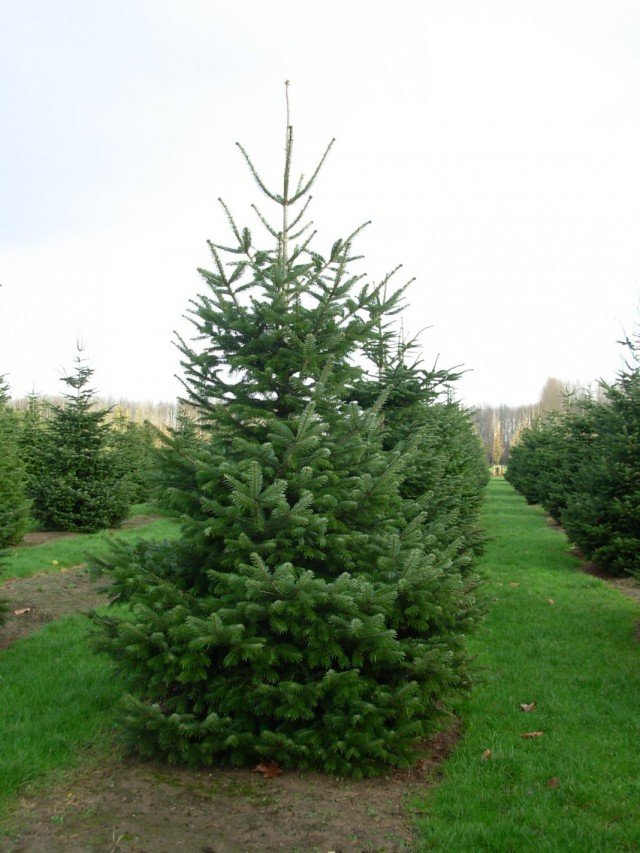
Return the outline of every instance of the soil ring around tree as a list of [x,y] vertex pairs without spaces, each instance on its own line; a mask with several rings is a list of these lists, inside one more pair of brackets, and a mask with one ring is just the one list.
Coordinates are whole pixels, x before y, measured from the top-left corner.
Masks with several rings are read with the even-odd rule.
[[83,853],[87,851],[116,851],[159,853],[180,850],[208,853],[234,853],[242,851],[284,851],[354,853],[361,851],[404,851],[414,849],[409,798],[422,795],[438,780],[439,766],[458,740],[457,724],[422,747],[418,761],[411,772],[358,781],[286,770],[277,778],[267,779],[250,770],[187,769],[141,762],[133,759],[97,765],[93,763],[67,775],[63,784],[22,797],[19,807],[12,813],[5,842],[7,853],[47,850],[56,853]]
[[[192,769],[141,762],[134,759],[97,761],[88,749],[79,768],[66,774],[63,782],[25,792],[12,813],[0,844],[2,851],[48,851],[70,853],[117,850],[156,853],[179,850],[224,853],[239,851],[350,851],[399,851],[413,849],[412,818],[408,800],[419,796],[439,779],[441,762],[450,754],[460,736],[458,721],[419,748],[413,767],[384,777],[357,781],[284,769],[283,775],[269,780],[250,770]],[[107,603],[107,598],[82,565],[74,568],[10,581],[0,587],[0,595],[10,602],[9,620],[0,630],[0,649],[42,627],[45,623]],[[101,755],[108,754],[103,743],[98,750]],[[15,610],[30,610],[17,617]]]
[[[51,541],[62,538],[73,538],[83,534],[67,531],[33,531],[25,534],[17,547],[20,548],[44,544]],[[117,528],[109,528],[103,532],[117,533],[123,529],[140,527],[162,518],[162,516],[155,514],[134,516],[128,519],[124,520],[121,526]]]

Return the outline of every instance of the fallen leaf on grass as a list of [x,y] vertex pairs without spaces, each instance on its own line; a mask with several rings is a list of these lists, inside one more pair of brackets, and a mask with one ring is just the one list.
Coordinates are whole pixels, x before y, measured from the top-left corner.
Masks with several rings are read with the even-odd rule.
[[492,750],[490,749],[485,749],[481,756],[482,760],[488,760],[492,755]]
[[283,770],[279,766],[277,762],[273,761],[268,763],[264,762],[260,762],[256,767],[254,767],[252,772],[259,772],[263,774],[263,778],[274,778],[283,773]]
[[31,610],[30,606],[25,608],[22,608],[14,611],[14,615],[19,617],[28,614]]
[[515,588],[520,586],[520,583],[518,582],[510,582],[509,586]]
[[559,781],[557,777],[553,777],[547,781],[547,787],[552,788],[557,788],[559,784]]
[[547,598],[547,603],[550,605],[555,605],[555,601],[551,598],[549,598],[548,600]]
[[534,701],[530,703],[524,703],[520,704],[520,710],[526,713],[532,712],[535,710],[536,706],[536,702]]
[[540,731],[534,731],[532,732],[524,733],[520,736],[525,739],[531,739],[538,738],[543,736],[544,732]]

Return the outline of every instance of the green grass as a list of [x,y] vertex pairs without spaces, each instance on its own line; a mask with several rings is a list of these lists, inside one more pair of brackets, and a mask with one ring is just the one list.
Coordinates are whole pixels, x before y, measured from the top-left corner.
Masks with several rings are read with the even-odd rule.
[[[464,722],[463,737],[452,757],[445,763],[443,780],[418,807],[419,850],[476,851],[585,851],[640,850],[640,643],[634,637],[634,626],[640,618],[640,606],[598,580],[581,572],[563,533],[548,526],[541,510],[527,506],[506,482],[498,478],[491,483],[485,510],[485,528],[491,538],[481,568],[488,580],[486,587],[491,609],[473,644],[482,681],[459,709]],[[522,740],[521,733],[543,730],[544,736],[535,740]],[[522,713],[519,705],[536,701],[535,713]],[[492,750],[491,758],[481,759],[486,749]],[[557,779],[557,787],[548,787],[550,779]]]
[[[601,581],[580,572],[562,533],[548,526],[541,511],[527,506],[503,480],[493,480],[485,510],[485,525],[491,538],[482,564],[490,610],[473,643],[481,682],[458,710],[464,721],[463,737],[452,757],[445,763],[443,782],[414,805],[418,813],[418,850],[451,851],[587,851],[640,850],[640,644],[633,636],[640,608]],[[48,626],[0,653],[0,815],[29,783],[44,785],[87,757],[87,750],[107,750],[121,686],[108,661],[89,652],[85,637],[86,619],[70,617]],[[545,732],[538,740],[522,740],[521,733],[537,730]],[[88,535],[66,540],[88,551]],[[535,713],[521,713],[519,703],[536,701]],[[145,536],[159,522],[126,533]],[[50,546],[17,549],[31,555]],[[493,751],[489,760],[481,759],[486,749]],[[557,787],[548,787],[549,779],[558,779]]]
[[[178,534],[178,525],[174,521],[164,518],[160,518],[143,526],[126,528],[115,531],[102,532],[94,534],[82,534],[55,539],[42,545],[20,546],[7,549],[0,566],[0,580],[27,577],[38,573],[59,570],[84,563],[89,556],[104,557],[108,556],[110,543],[115,538],[130,541],[141,538],[156,540],[176,538]],[[135,509],[144,508],[148,505],[138,505]]]
[[86,637],[87,618],[79,616],[72,616],[51,624],[0,653],[0,824],[8,806],[15,801],[16,794],[29,783],[43,784],[77,764],[89,746],[104,753],[109,747],[109,729],[112,725],[117,702],[122,692],[122,687],[111,663],[104,657],[89,653]]

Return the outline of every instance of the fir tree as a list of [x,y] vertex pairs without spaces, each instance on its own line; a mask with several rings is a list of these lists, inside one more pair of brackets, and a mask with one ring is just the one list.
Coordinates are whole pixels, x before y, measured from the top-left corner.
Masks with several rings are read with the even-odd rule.
[[150,495],[154,446],[158,431],[148,422],[137,423],[122,413],[118,413],[109,424],[109,448],[112,452],[113,466],[122,486],[128,504],[140,503],[149,499]]
[[111,653],[129,680],[125,723],[138,751],[189,764],[224,762],[241,765],[263,759],[344,774],[366,775],[411,762],[414,743],[433,727],[443,701],[468,683],[463,637],[476,612],[459,573],[451,571],[449,553],[425,549],[419,507],[411,509],[400,493],[405,468],[413,462],[412,451],[383,448],[382,397],[366,410],[346,398],[362,373],[356,358],[371,339],[382,316],[399,307],[401,290],[385,298],[385,282],[373,286],[352,271],[354,235],[336,242],[325,256],[314,250],[302,220],[316,175],[291,189],[292,129],[287,127],[283,192],[269,191],[245,151],[240,148],[261,190],[280,207],[281,221],[276,227],[257,212],[276,245],[258,250],[248,229],[239,229],[225,206],[235,245],[210,244],[215,271],[201,270],[207,288],[190,306],[198,346],[180,340],[187,402],[199,416],[196,429],[186,436],[173,434],[164,451],[163,501],[182,521],[182,537],[177,543],[120,545],[109,564],[113,601],[125,606],[100,621],[98,647]]
[[0,376],[0,548],[20,541],[27,529],[29,516],[29,503],[26,492],[26,473],[20,456],[18,443],[19,437],[19,427],[16,413],[8,406],[9,388]]
[[36,478],[32,482],[33,512],[40,524],[47,529],[83,532],[91,532],[118,525],[127,515],[129,505],[127,488],[121,477],[113,455],[108,449],[109,427],[106,421],[107,410],[93,408],[94,390],[88,386],[93,372],[78,354],[74,373],[63,377],[62,381],[71,389],[65,396],[67,402],[61,406],[53,406],[41,442]]
[[32,498],[42,473],[42,456],[46,432],[46,420],[47,404],[33,391],[27,398],[27,406],[20,416],[19,447],[21,456],[27,475],[27,492]]
[[550,516],[558,522],[562,522],[569,498],[576,488],[576,479],[579,469],[589,467],[592,463],[595,424],[594,416],[599,407],[589,399],[584,399],[567,407],[563,412],[552,412],[535,421],[520,434],[517,444],[512,447],[509,465],[505,478],[524,496],[528,503],[541,505]]
[[640,336],[624,341],[629,353],[629,359],[613,384],[602,384],[605,394],[604,403],[592,405],[590,411],[591,445],[588,457],[584,459],[573,479],[573,487],[561,518],[569,535],[585,555],[591,559],[600,567],[614,574],[634,574],[640,577]]
[[416,501],[424,515],[423,528],[425,536],[431,547],[448,548],[455,570],[466,571],[470,569],[473,558],[481,553],[483,540],[478,521],[480,506],[488,475],[482,444],[472,424],[472,415],[452,399],[452,388],[461,375],[455,370],[422,368],[422,357],[416,354],[418,337],[406,341],[403,333],[397,334],[389,324],[379,326],[373,342],[366,350],[374,369],[354,386],[353,396],[362,404],[369,405],[386,389],[384,407],[384,445],[386,449],[414,447],[414,462],[405,473],[400,491],[411,507]]

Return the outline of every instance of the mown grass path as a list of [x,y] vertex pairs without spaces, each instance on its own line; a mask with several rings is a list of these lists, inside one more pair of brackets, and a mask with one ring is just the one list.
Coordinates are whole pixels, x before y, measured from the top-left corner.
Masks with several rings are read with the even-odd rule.
[[[419,849],[458,851],[585,851],[640,850],[640,644],[635,635],[640,614],[640,606],[600,580],[583,573],[562,532],[549,526],[541,510],[528,506],[504,480],[491,481],[483,522],[490,539],[480,570],[487,579],[488,616],[472,644],[482,681],[459,709],[464,721],[464,733],[458,748],[445,765],[443,782],[419,805]],[[532,713],[521,712],[519,704],[536,702]],[[522,733],[542,731],[540,738],[522,739]]]

